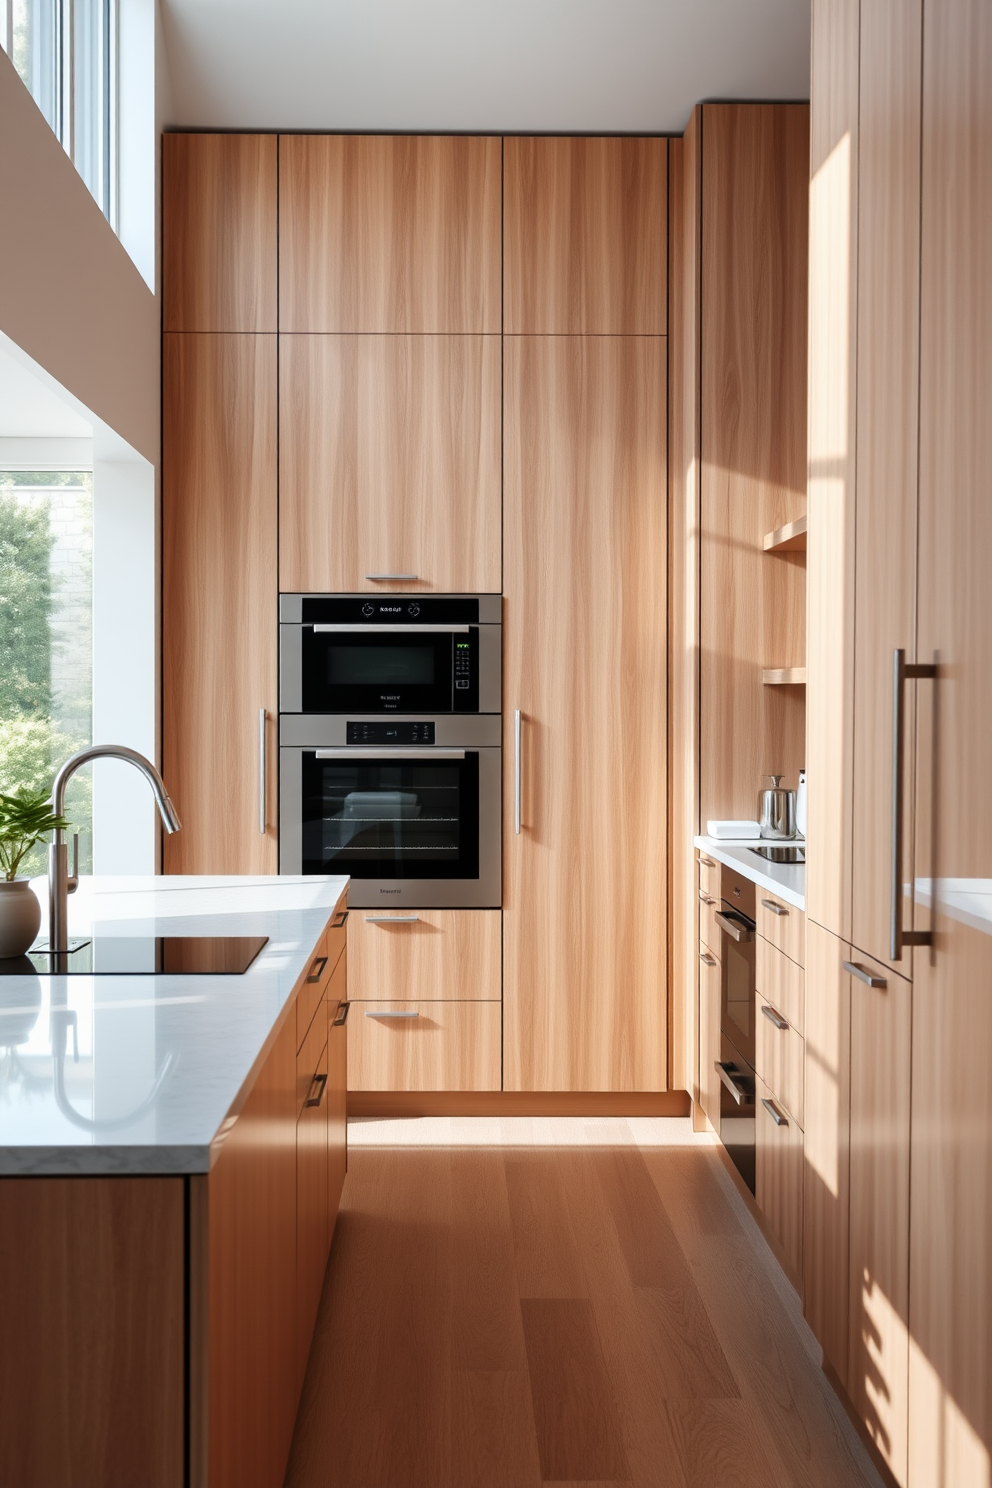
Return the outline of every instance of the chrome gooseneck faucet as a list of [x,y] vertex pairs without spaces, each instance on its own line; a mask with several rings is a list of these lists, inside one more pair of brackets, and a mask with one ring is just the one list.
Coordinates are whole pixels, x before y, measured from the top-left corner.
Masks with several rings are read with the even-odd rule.
[[[82,766],[97,758],[114,758],[132,764],[144,774],[150,784],[166,831],[170,834],[180,830],[180,821],[160,775],[154,765],[140,753],[128,747],[107,744],[88,747],[71,756],[63,765],[55,777],[51,799],[52,812],[57,816],[63,816],[66,787],[73,774]],[[68,952],[68,895],[78,887],[78,834],[74,835],[73,874],[68,873],[68,848],[61,831],[56,831],[49,853],[49,949],[53,952]]]

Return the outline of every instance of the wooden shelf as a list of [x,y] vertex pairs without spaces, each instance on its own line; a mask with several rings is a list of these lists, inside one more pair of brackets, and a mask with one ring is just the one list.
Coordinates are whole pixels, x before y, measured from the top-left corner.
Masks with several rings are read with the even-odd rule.
[[805,551],[807,546],[807,517],[803,516],[794,521],[766,534],[763,540],[763,547],[766,552],[786,552]]
[[798,685],[805,686],[807,678],[807,667],[792,667],[790,668],[768,669],[762,671],[762,685]]

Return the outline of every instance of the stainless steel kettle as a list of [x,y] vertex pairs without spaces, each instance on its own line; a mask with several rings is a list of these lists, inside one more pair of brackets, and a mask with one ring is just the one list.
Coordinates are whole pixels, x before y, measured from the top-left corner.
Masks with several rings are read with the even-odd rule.
[[785,788],[780,784],[783,778],[780,774],[767,777],[772,787],[760,791],[758,797],[758,817],[760,825],[760,834],[762,839],[782,840],[793,839],[796,834],[796,792]]

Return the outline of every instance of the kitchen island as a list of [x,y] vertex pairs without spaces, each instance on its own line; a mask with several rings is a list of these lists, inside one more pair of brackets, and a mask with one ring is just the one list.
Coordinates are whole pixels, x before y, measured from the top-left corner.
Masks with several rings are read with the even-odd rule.
[[0,1352],[0,1481],[23,1488],[95,1485],[278,1485],[282,1479],[345,1166],[346,878],[171,878],[86,881],[69,905],[72,937],[255,936],[266,941],[244,974],[11,975],[0,977],[0,1305],[5,1326]]

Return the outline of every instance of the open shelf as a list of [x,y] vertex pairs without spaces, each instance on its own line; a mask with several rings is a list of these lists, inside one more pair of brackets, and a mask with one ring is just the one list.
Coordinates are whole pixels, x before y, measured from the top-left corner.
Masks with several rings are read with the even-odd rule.
[[763,540],[763,547],[766,552],[784,552],[805,551],[807,546],[807,516],[802,516],[794,521],[766,534]]
[[805,686],[807,678],[807,667],[792,667],[790,668],[766,669],[762,671],[762,685],[800,685]]

